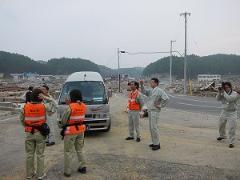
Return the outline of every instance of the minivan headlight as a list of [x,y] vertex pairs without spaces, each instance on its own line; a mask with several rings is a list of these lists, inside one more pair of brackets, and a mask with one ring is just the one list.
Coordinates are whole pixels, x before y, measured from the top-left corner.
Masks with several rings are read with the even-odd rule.
[[108,118],[109,116],[109,114],[108,113],[104,113],[103,116],[103,118]]

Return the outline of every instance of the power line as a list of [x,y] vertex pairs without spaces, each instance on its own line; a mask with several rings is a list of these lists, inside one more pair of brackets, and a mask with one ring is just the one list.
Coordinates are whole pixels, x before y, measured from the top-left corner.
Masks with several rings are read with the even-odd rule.
[[169,53],[169,51],[158,51],[154,52],[125,52],[129,55],[135,55],[148,54],[156,54]]

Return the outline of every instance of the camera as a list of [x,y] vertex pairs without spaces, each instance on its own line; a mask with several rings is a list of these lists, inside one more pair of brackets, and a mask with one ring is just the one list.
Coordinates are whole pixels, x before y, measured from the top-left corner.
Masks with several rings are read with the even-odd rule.
[[221,86],[223,89],[226,83],[224,82],[223,83],[222,81]]
[[218,87],[218,91],[223,91],[224,90],[225,82],[222,82],[221,85],[221,87]]

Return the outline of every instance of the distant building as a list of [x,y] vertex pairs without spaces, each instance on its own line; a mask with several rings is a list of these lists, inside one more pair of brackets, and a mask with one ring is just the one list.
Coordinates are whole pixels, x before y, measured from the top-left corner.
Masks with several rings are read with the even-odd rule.
[[221,75],[213,74],[199,74],[198,77],[198,82],[208,82],[217,81],[221,81]]
[[49,81],[57,79],[54,77],[56,76],[50,75],[39,75],[39,78],[43,81]]
[[16,82],[24,80],[29,80],[34,81],[39,78],[39,74],[35,73],[16,73],[14,74],[9,74],[12,76],[14,81]]
[[9,74],[14,78],[12,79],[16,82],[20,81],[24,79],[24,73],[19,73],[21,74]]
[[39,74],[35,73],[28,72],[30,73],[24,73],[26,79],[31,81],[35,81],[39,79]]
[[55,75],[54,77],[58,80],[66,80],[69,75]]

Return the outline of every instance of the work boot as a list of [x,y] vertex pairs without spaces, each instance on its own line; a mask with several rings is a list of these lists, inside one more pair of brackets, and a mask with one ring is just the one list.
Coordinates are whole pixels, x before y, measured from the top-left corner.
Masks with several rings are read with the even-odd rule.
[[81,167],[83,168],[79,168],[78,171],[79,172],[83,174],[86,174],[86,167]]
[[30,175],[32,176],[27,176],[26,179],[31,179],[36,175],[34,174]]
[[64,172],[64,176],[67,177],[71,177],[71,174],[65,173]]
[[134,137],[127,137],[126,140],[134,140]]
[[221,136],[216,139],[219,141],[220,141],[224,139],[225,139],[225,137],[221,137]]
[[36,171],[35,170],[31,176],[27,176],[26,179],[31,179],[36,175]]
[[234,148],[234,145],[233,144],[229,144],[229,148]]
[[41,180],[45,178],[46,177],[46,173],[45,172],[42,176],[38,177],[38,180]]
[[136,140],[138,142],[142,141],[141,140],[139,136]]
[[47,141],[46,146],[50,146],[55,145],[55,142],[48,142]]
[[160,144],[158,145],[153,145],[152,149],[153,151],[161,149],[160,148]]

